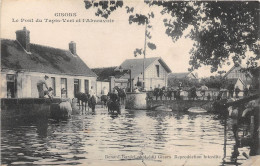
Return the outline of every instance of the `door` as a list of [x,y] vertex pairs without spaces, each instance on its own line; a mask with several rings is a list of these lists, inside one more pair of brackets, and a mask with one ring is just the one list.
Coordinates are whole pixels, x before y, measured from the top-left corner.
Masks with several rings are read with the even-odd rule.
[[52,92],[53,96],[56,96],[56,84],[55,77],[51,77],[51,86],[53,90]]
[[85,88],[85,93],[89,93],[89,80],[85,80],[85,84],[84,82],[85,86],[84,85]]
[[76,94],[80,92],[80,83],[79,79],[74,79],[74,97],[76,97]]
[[67,96],[67,79],[65,78],[61,78],[61,96],[62,98],[66,98]]
[[15,98],[15,97],[17,93],[16,82],[16,78],[14,74],[8,74],[6,75],[7,85],[7,98]]

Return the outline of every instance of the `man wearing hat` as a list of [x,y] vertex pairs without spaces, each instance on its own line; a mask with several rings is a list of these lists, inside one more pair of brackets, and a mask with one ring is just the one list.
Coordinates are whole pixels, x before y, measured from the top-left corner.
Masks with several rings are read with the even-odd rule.
[[46,82],[46,81],[49,77],[46,75],[45,74],[44,79],[40,79],[37,83],[37,87],[39,95],[39,98],[44,98],[45,94],[44,93],[44,85],[47,90],[48,90],[48,86]]

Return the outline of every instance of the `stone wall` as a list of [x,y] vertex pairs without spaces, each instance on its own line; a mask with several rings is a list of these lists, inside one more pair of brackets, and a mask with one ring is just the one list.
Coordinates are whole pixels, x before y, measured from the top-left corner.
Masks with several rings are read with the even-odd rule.
[[147,109],[146,97],[146,93],[141,93],[141,92],[139,93],[127,93],[126,97],[126,101],[125,108],[128,109],[135,109],[133,110],[142,109]]
[[200,107],[208,111],[210,111],[212,110],[212,106],[213,101],[194,100],[148,100],[147,103],[147,108],[150,109],[160,105],[165,106],[170,108],[174,111],[187,111],[189,108],[194,107]]
[[15,117],[24,116],[29,117],[33,116],[37,116],[42,117],[42,116],[46,117],[50,117],[51,116],[51,112],[55,112],[60,111],[59,109],[53,110],[54,107],[51,106],[58,106],[60,103],[65,102],[69,102],[69,99],[65,99],[55,98],[51,100],[50,99],[30,98],[19,98],[21,99],[13,98],[4,98],[6,99],[1,99],[1,118]]

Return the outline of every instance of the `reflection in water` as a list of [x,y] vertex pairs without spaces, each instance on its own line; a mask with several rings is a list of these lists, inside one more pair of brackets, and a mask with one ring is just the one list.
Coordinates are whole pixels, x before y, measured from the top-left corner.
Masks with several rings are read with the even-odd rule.
[[[229,122],[218,118],[214,115],[210,114],[185,114],[181,112],[162,112],[139,110],[125,110],[120,114],[108,114],[106,110],[96,110],[96,113],[88,112],[83,115],[75,115],[69,120],[58,121],[45,119],[22,119],[2,120],[2,127],[1,132],[2,136],[1,145],[1,150],[2,164],[21,165],[27,165],[31,164],[38,165],[100,165],[100,163],[113,165],[123,161],[124,164],[139,165],[235,165],[244,162],[245,158],[239,156],[237,163],[228,162],[234,149],[233,148],[234,142],[233,135],[229,126]],[[239,152],[248,151],[245,147]]]

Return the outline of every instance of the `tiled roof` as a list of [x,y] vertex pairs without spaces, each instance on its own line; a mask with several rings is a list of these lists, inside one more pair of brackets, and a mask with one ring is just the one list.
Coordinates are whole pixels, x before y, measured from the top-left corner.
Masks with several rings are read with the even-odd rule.
[[83,62],[79,56],[73,54],[68,50],[59,49],[40,45],[34,44],[30,44],[30,50],[31,54],[26,53],[19,43],[15,40],[1,39],[1,68],[2,70],[6,69],[27,71],[36,72],[56,74],[75,75],[85,76],[92,77],[96,77],[96,74]]
[[118,67],[107,67],[105,68],[93,68],[92,71],[98,76],[97,80],[100,81],[109,81],[109,76],[114,76],[116,78],[120,78],[121,76],[128,75],[127,71],[118,71],[114,70]]

